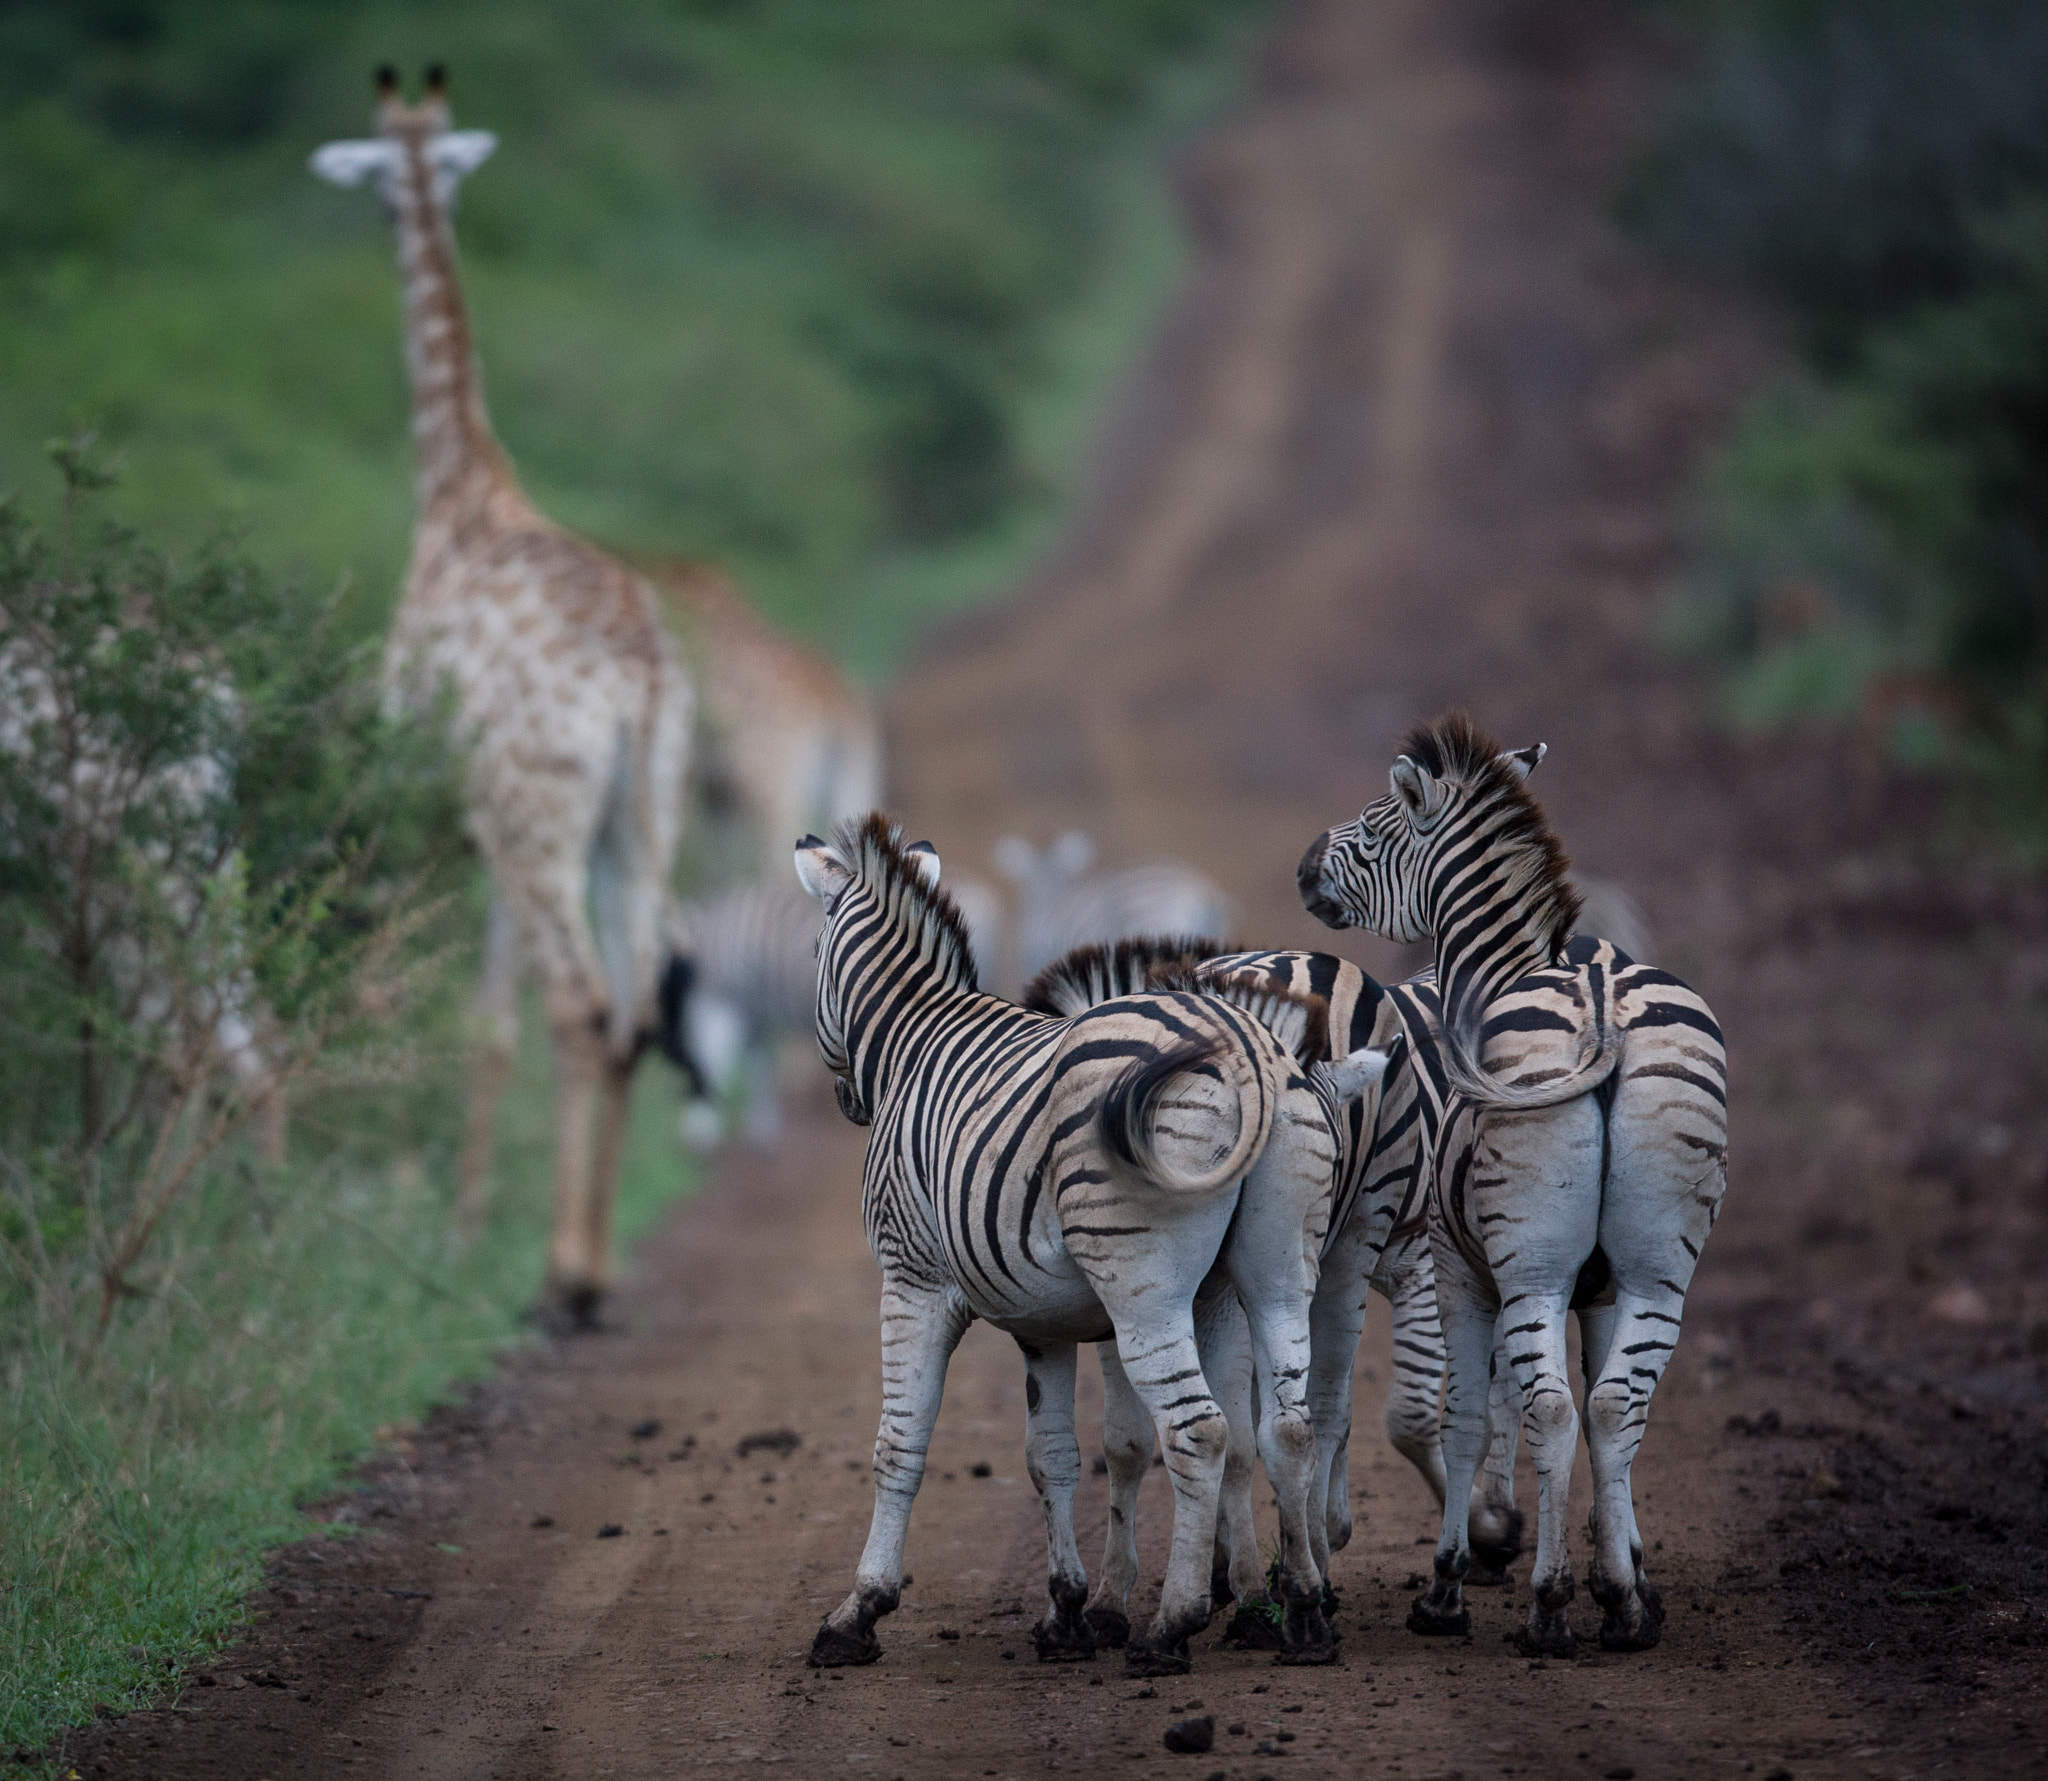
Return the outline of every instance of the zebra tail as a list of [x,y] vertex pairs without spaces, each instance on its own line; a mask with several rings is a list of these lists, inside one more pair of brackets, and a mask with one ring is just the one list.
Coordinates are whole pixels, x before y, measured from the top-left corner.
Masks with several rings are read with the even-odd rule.
[[1603,1017],[1596,1026],[1594,1054],[1582,1067],[1559,1079],[1524,1087],[1508,1085],[1492,1075],[1476,1060],[1476,1019],[1443,1024],[1441,1053],[1446,1077],[1452,1089],[1479,1107],[1509,1111],[1535,1110],[1557,1105],[1593,1091],[1614,1071],[1622,1057],[1622,1036]]
[[1340,1107],[1358,1099],[1382,1080],[1390,1063],[1391,1052],[1363,1047],[1342,1059],[1312,1066],[1321,1076]]
[[[1248,1171],[1270,1137],[1275,1097],[1259,1093],[1250,1085],[1237,1085],[1238,1134],[1229,1151],[1208,1169],[1195,1175],[1168,1164],[1158,1153],[1155,1141],[1163,1097],[1174,1080],[1219,1057],[1228,1048],[1225,1040],[1214,1038],[1181,1042],[1127,1068],[1105,1094],[1099,1113],[1100,1129],[1111,1153],[1154,1186],[1173,1192],[1203,1192],[1223,1187]],[[1221,1071],[1218,1077],[1228,1084],[1230,1077]]]

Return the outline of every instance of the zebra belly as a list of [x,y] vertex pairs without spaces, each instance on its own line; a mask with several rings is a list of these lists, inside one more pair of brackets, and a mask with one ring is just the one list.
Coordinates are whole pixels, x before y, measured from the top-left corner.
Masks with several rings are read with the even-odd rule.
[[1018,1283],[1002,1282],[1003,1290],[962,1285],[963,1297],[977,1316],[1013,1337],[1054,1342],[1077,1342],[1105,1340],[1114,1333],[1108,1315],[1091,1285],[1065,1254],[1059,1256],[1064,1267],[1020,1269]]

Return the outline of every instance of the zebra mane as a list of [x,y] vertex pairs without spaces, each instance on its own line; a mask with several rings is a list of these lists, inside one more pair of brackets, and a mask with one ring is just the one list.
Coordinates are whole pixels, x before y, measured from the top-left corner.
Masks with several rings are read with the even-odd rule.
[[1532,912],[1545,929],[1553,958],[1560,952],[1580,917],[1581,897],[1568,878],[1570,861],[1523,777],[1505,763],[1506,750],[1460,710],[1411,729],[1400,750],[1434,777],[1462,785],[1473,807],[1486,813],[1488,833],[1496,844],[1515,849],[1518,857],[1508,890],[1526,895]]
[[916,937],[920,955],[935,965],[956,987],[977,991],[979,984],[967,922],[944,888],[927,882],[917,854],[904,839],[903,829],[878,811],[845,820],[834,829],[834,847],[856,878],[899,925]]
[[1179,970],[1184,974],[1226,950],[1219,942],[1199,937],[1142,937],[1078,946],[1039,972],[1024,989],[1021,1005],[1035,1012],[1071,1017],[1105,1001],[1152,990],[1156,972]]
[[1025,989],[1023,1006],[1034,1011],[1071,1018],[1105,1001],[1142,993],[1185,992],[1223,1000],[1254,1016],[1304,1066],[1330,1059],[1328,1002],[1321,996],[1298,992],[1254,969],[1208,972],[1203,966],[1225,952],[1221,943],[1199,937],[1142,937],[1077,947],[1039,973]]

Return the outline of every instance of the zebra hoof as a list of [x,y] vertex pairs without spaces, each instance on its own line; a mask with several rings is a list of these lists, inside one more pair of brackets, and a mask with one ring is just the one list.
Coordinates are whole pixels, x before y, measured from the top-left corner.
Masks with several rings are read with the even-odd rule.
[[1128,1645],[1130,1637],[1130,1623],[1125,1613],[1115,1607],[1103,1605],[1087,1607],[1083,1617],[1098,1647],[1121,1649]]
[[1227,1566],[1220,1565],[1212,1570],[1211,1591],[1211,1603],[1214,1610],[1219,1611],[1230,1607],[1236,1598],[1230,1582]]
[[1332,1638],[1329,1642],[1286,1649],[1276,1653],[1273,1658],[1274,1665],[1292,1667],[1319,1667],[1336,1665],[1341,1661],[1337,1642]]
[[1191,1669],[1191,1660],[1184,1642],[1177,1648],[1162,1648],[1135,1639],[1125,1649],[1124,1674],[1131,1678],[1154,1678],[1187,1675]]
[[1471,1615],[1462,1605],[1450,1611],[1430,1605],[1427,1596],[1415,1598],[1411,1605],[1406,1623],[1408,1631],[1425,1636],[1467,1636],[1471,1629]]
[[1516,1630],[1510,1639],[1514,1649],[1525,1657],[1544,1657],[1573,1658],[1577,1651],[1577,1641],[1564,1614],[1560,1611],[1553,1616],[1534,1617]]
[[1321,1610],[1326,1617],[1333,1616],[1338,1612],[1340,1605],[1339,1594],[1326,1580],[1322,1585],[1320,1601]]
[[1096,1654],[1096,1641],[1091,1627],[1085,1617],[1078,1621],[1063,1622],[1050,1614],[1033,1628],[1032,1637],[1038,1661],[1053,1663],[1093,1660]]
[[1512,1585],[1512,1577],[1505,1565],[1490,1562],[1484,1549],[1475,1546],[1472,1550],[1472,1561],[1462,1581],[1465,1587],[1493,1588]]
[[1287,1643],[1283,1627],[1283,1611],[1279,1603],[1263,1594],[1239,1605],[1220,1640],[1222,1647],[1250,1650],[1284,1651]]
[[820,1627],[807,1660],[810,1668],[834,1668],[866,1665],[876,1662],[882,1654],[880,1643],[871,1630],[855,1634],[833,1627],[829,1621]]
[[1490,1525],[1485,1532],[1474,1531],[1469,1538],[1473,1566],[1465,1581],[1497,1584],[1503,1581],[1507,1570],[1523,1553],[1522,1531],[1525,1519],[1519,1510],[1511,1509],[1486,1517]]
[[1666,1619],[1666,1614],[1660,1593],[1650,1581],[1639,1572],[1636,1581],[1637,1592],[1647,1622],[1661,1629]]

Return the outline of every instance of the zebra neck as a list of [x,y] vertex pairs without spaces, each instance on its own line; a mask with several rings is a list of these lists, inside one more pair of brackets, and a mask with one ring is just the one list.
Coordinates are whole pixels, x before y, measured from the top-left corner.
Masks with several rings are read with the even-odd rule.
[[1437,975],[1446,1028],[1461,1031],[1476,1023],[1495,996],[1513,983],[1556,962],[1550,936],[1556,930],[1555,893],[1546,879],[1526,882],[1526,868],[1519,851],[1487,858],[1439,889],[1435,913]]

